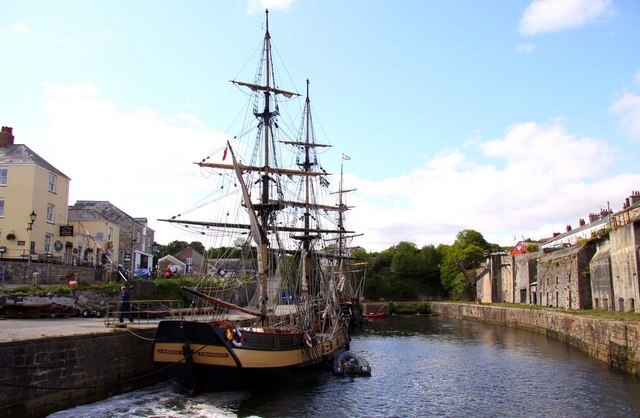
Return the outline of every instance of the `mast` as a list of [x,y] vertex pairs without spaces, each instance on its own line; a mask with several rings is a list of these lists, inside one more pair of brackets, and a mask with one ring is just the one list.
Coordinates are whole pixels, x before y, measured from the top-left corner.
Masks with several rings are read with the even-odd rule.
[[[262,176],[262,186],[261,203],[263,206],[259,210],[262,231],[262,235],[266,238],[269,215],[271,211],[268,206],[270,193],[269,158],[269,135],[270,123],[272,116],[270,109],[271,83],[271,46],[268,19],[268,8],[265,12],[266,26],[264,41],[266,80],[264,91],[265,102],[263,115],[255,114],[258,119],[262,118],[262,122],[264,130],[264,173]],[[260,296],[260,308],[262,315],[263,326],[267,326],[266,317],[268,309],[268,278],[269,266],[268,247],[269,243],[268,240],[261,240],[258,250],[262,263],[262,269],[258,272],[258,276],[261,291]]]
[[[305,103],[305,120],[306,130],[305,141],[306,145],[305,150],[305,158],[303,168],[303,170],[307,172],[311,171],[310,153],[310,149],[309,145],[310,141],[310,106],[309,87],[310,83],[307,78],[306,98]],[[310,256],[309,252],[310,248],[310,237],[303,240],[303,247],[304,251],[303,256],[305,260],[304,263],[304,274],[302,286],[304,292],[308,291],[310,278]],[[305,175],[305,201],[304,224],[305,230],[309,231],[310,225],[310,177]],[[309,235],[308,231],[305,235]]]

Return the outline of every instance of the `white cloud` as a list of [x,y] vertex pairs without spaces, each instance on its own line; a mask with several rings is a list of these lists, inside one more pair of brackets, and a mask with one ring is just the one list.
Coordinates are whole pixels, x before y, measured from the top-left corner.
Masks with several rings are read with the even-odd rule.
[[204,123],[196,116],[192,114],[188,113],[182,113],[182,112],[177,114],[178,118],[184,121],[190,125],[192,126],[199,127],[203,127]]
[[611,12],[611,0],[534,0],[524,11],[519,27],[519,32],[523,35],[533,35],[545,32],[550,32],[579,27],[587,24],[606,14]]
[[620,123],[623,130],[629,134],[634,140],[640,141],[640,96],[634,94],[630,92],[625,92],[615,101],[611,108],[613,112],[621,117]]
[[275,9],[284,10],[288,10],[292,4],[294,0],[248,0],[247,9],[247,14],[253,14],[259,12],[264,12],[265,9],[273,10]]
[[146,217],[156,232],[156,241],[166,244],[175,239],[180,239],[171,225],[155,221],[159,218],[169,218],[201,198],[207,181],[193,164],[215,146],[224,148],[226,137],[211,131],[183,127],[175,123],[180,117],[164,117],[152,109],[140,107],[130,112],[124,112],[114,104],[101,98],[99,89],[89,84],[77,84],[66,86],[45,82],[44,89],[50,98],[44,109],[49,119],[49,125],[33,140],[27,139],[24,143],[72,179],[70,187],[70,205],[77,200],[107,200],[131,215],[137,217]]
[[517,45],[517,51],[529,54],[533,53],[536,47],[535,44],[527,43],[522,43]]
[[575,225],[591,211],[598,211],[609,200],[622,199],[640,183],[640,174],[625,174],[607,178],[607,169],[613,161],[614,153],[604,141],[569,134],[559,120],[548,124],[522,123],[509,127],[503,137],[476,145],[489,162],[474,161],[458,150],[438,155],[405,175],[374,182],[363,179],[347,178],[345,183],[358,189],[350,203],[356,208],[349,213],[348,226],[365,233],[361,245],[370,250],[382,250],[403,241],[415,242],[418,246],[453,242],[457,233],[464,229],[474,229],[483,234],[487,240],[503,245],[511,245],[514,235],[538,239],[551,236],[553,232],[563,232],[566,224]]
[[[640,174],[629,173],[612,176],[606,175],[616,155],[602,140],[573,135],[567,131],[560,119],[544,124],[529,122],[509,126],[501,138],[469,144],[470,152],[481,151],[484,161],[475,160],[463,151],[455,150],[439,154],[403,175],[378,181],[346,176],[345,185],[358,191],[349,194],[347,204],[356,207],[348,213],[347,227],[365,235],[354,242],[370,251],[381,250],[403,241],[410,241],[419,246],[453,242],[458,231],[471,228],[481,232],[487,240],[504,245],[511,244],[514,237],[548,238],[554,231],[563,231],[566,224],[577,225],[577,220],[613,201],[612,208],[640,183]],[[131,111],[124,111],[115,104],[102,98],[100,90],[90,84],[59,85],[48,83],[43,86],[49,99],[44,109],[49,119],[49,125],[34,137],[20,140],[71,178],[70,205],[77,200],[107,200],[133,216],[147,218],[156,233],[156,241],[165,244],[176,239],[188,241],[201,240],[202,236],[188,235],[171,225],[156,220],[186,212],[206,200],[212,189],[212,180],[203,177],[193,163],[211,152],[221,158],[227,136],[201,128],[184,127],[179,115],[165,116],[150,108],[141,106]],[[208,219],[198,214],[189,219]]]
[[18,23],[14,25],[14,29],[21,33],[30,33],[31,29],[27,26],[26,25],[21,23]]

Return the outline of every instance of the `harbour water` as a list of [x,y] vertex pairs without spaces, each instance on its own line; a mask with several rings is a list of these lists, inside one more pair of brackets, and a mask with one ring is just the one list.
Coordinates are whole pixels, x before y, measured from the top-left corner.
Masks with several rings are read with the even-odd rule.
[[354,334],[351,350],[364,356],[372,366],[372,376],[353,378],[333,376],[328,372],[282,388],[259,392],[237,392],[209,393],[194,397],[186,396],[172,383],[163,383],[96,403],[58,412],[50,417],[250,417],[465,417],[627,417],[640,416],[640,379],[610,367],[565,344],[528,331],[478,322],[426,316],[394,316],[377,320]]

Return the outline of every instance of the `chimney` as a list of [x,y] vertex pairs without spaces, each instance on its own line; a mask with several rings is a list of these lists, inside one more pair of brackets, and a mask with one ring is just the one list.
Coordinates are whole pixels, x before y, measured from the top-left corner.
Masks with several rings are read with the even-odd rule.
[[638,191],[632,191],[632,193],[630,197],[631,205],[632,205],[640,201],[640,192]]
[[10,127],[2,126],[2,128],[0,132],[0,148],[5,148],[9,146],[14,144],[14,137],[12,133],[12,127]]
[[584,224],[586,224],[584,219],[582,218],[580,218],[579,221],[579,226],[581,227],[586,225]]
[[570,232],[572,229],[571,225],[566,225],[566,232]]

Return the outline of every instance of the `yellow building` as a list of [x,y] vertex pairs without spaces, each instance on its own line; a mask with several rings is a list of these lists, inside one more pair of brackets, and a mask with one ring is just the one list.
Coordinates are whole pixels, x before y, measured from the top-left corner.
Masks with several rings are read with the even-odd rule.
[[66,229],[68,216],[68,199],[70,178],[64,174],[23,144],[15,144],[11,127],[2,127],[0,134],[0,253],[4,259],[27,259],[30,247],[33,259],[43,259],[49,261],[63,261],[66,249]]
[[115,222],[96,210],[90,209],[77,209],[72,206],[69,209],[69,222],[73,227],[74,233],[73,240],[72,253],[67,262],[76,265],[93,265],[100,266],[108,270],[112,270],[119,264],[120,226]]

